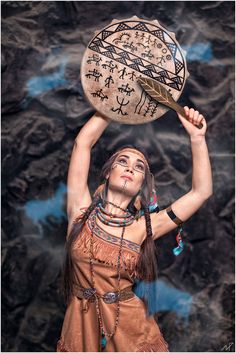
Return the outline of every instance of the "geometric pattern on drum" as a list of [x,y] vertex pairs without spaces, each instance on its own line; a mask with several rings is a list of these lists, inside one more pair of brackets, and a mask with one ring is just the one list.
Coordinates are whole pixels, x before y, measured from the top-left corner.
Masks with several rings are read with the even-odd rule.
[[171,52],[174,59],[175,69],[174,73],[164,69],[160,66],[154,64],[143,58],[138,57],[133,53],[131,54],[127,51],[105,41],[105,39],[114,33],[119,31],[140,30],[148,33],[157,37],[159,40],[164,41],[164,31],[160,28],[153,31],[149,30],[145,24],[139,21],[138,24],[132,27],[127,25],[127,23],[122,22],[118,25],[116,29],[112,31],[104,30],[100,33],[100,39],[97,35],[89,44],[89,49],[94,51],[111,59],[120,63],[140,73],[140,74],[144,74],[170,87],[180,91],[183,83],[183,77],[177,76],[180,71],[184,68],[184,64],[176,58],[176,52],[178,48],[174,42],[171,43],[165,42],[165,44]]
[[[98,237],[108,242],[119,246],[120,242],[120,237],[112,235],[99,227],[97,226],[99,225],[95,225],[93,231],[94,234]],[[126,239],[123,239],[123,247],[125,247],[130,250],[132,250],[139,254],[140,252],[140,245],[136,243]],[[91,231],[92,227],[90,224],[89,220],[88,219],[88,224]]]

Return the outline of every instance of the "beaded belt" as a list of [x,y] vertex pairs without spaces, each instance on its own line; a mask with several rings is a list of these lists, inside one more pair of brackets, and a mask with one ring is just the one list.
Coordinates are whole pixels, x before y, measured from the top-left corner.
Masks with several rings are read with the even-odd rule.
[[119,300],[119,301],[123,301],[131,298],[134,297],[134,293],[132,290],[132,286],[127,287],[122,290],[120,290],[120,296],[118,292],[107,292],[102,295],[99,295],[94,288],[85,288],[79,285],[75,284],[73,286],[73,294],[78,298],[83,300],[82,311],[88,312],[89,302],[95,302],[96,298],[101,298],[107,304],[111,304]]

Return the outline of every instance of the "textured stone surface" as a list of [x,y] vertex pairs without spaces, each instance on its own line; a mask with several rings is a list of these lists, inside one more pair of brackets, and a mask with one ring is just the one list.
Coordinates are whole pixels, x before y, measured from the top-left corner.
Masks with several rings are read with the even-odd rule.
[[[187,50],[187,62],[190,75],[180,100],[180,104],[192,106],[205,114],[208,122],[207,138],[214,177],[214,194],[205,204],[185,225],[185,251],[175,259],[171,249],[175,246],[175,232],[168,234],[157,241],[161,279],[178,294],[187,293],[191,303],[189,309],[187,326],[181,315],[181,302],[174,301],[180,307],[174,308],[168,302],[165,310],[157,310],[155,315],[171,351],[235,351],[234,340],[234,133],[234,2],[181,2],[144,1],[104,2],[24,2],[4,1],[2,5],[2,246],[2,351],[55,351],[56,342],[59,337],[65,310],[62,298],[58,290],[66,230],[65,201],[67,169],[74,139],[79,130],[93,113],[92,107],[85,101],[79,79],[81,58],[85,48],[95,31],[110,23],[113,18],[121,19],[136,15],[142,18],[158,19],[163,26],[174,32],[181,46]],[[150,158],[157,185],[160,205],[165,206],[188,191],[191,186],[191,156],[188,138],[173,112],[168,112],[165,117],[148,125],[128,126],[112,123],[93,149],[89,182],[92,192],[96,187],[101,166],[115,149],[125,143],[135,143],[146,150]]]

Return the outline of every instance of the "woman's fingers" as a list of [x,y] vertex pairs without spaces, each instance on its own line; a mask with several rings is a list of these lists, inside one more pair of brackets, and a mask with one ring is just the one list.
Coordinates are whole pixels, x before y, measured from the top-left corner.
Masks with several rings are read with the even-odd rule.
[[197,119],[197,125],[198,125],[203,121],[204,117],[202,114],[199,114],[198,118]]
[[199,115],[199,113],[196,109],[194,112],[193,119],[194,117],[194,121],[198,119]]
[[199,111],[192,109],[194,108],[190,108],[187,106],[184,107],[185,112],[188,117],[188,119],[191,123],[195,125],[199,125],[200,123],[204,118],[204,116],[203,115],[199,113]]
[[[177,113],[184,127],[191,137],[192,136],[202,136],[206,133],[207,125],[206,121],[203,115],[203,114],[198,113],[200,112],[196,110],[187,106],[184,106],[185,115],[187,116],[183,117],[181,114]],[[202,123],[202,127],[200,129],[199,127]]]
[[197,126],[201,123],[204,124],[205,119],[203,115],[199,113],[200,112],[192,108],[187,107],[189,106],[184,106],[185,113],[188,119],[187,120],[192,124],[196,126]]
[[187,106],[184,107],[186,115],[188,116],[189,114],[189,107]]
[[189,116],[191,120],[192,124],[194,119],[194,114],[195,112],[193,108],[190,108]]
[[204,118],[202,114],[199,114],[198,110],[197,112],[196,110],[194,114],[193,123],[194,125],[198,125],[202,122]]

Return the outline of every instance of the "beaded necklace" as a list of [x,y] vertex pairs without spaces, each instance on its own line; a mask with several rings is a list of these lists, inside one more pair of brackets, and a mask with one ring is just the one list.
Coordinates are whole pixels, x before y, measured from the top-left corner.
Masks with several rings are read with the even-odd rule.
[[111,202],[112,201],[105,200],[104,203],[107,204],[105,203],[110,204],[119,209],[125,212],[129,211],[128,210],[128,209],[121,208],[121,207]]
[[[121,275],[120,264],[121,254],[122,250],[123,240],[125,230],[125,226],[123,226],[122,231],[120,244],[117,263],[118,283],[118,295],[115,324],[113,331],[109,333],[105,331],[103,325],[101,311],[99,305],[99,300],[97,296],[98,295],[95,295],[95,302],[101,333],[101,338],[100,343],[102,351],[106,346],[107,341],[106,337],[111,338],[115,333],[119,322],[120,304],[119,298],[120,296],[120,279]],[[90,249],[89,259],[90,261],[90,266],[92,285],[94,291],[96,294],[95,282],[94,268],[93,257],[93,231],[95,226],[96,218],[99,209],[97,206],[94,211],[91,215],[91,228]]]
[[125,214],[123,215],[112,214],[112,213],[108,211],[103,207],[101,203],[99,205],[99,209],[104,213],[107,215],[108,215],[112,218],[116,217],[121,218],[127,218],[131,216],[131,214],[128,210],[124,210]]
[[121,215],[112,214],[112,213],[105,210],[105,209],[100,202],[98,205],[98,210],[97,215],[99,220],[103,222],[104,224],[116,227],[125,226],[127,226],[133,223],[134,219],[134,216],[127,210],[123,210],[126,212],[125,215]]

